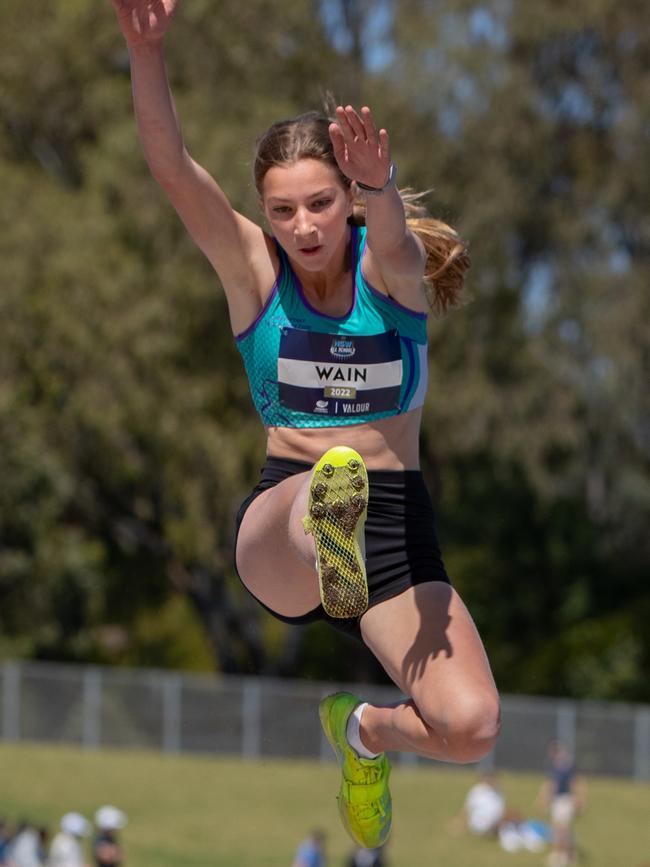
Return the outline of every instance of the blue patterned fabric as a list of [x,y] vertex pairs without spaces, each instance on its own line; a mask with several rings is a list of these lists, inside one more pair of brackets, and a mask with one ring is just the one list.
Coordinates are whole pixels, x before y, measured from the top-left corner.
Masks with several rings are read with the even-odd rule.
[[351,240],[355,281],[351,310],[341,318],[321,314],[310,305],[284,251],[278,246],[281,265],[278,277],[266,305],[252,325],[235,338],[243,358],[254,403],[265,425],[295,428],[315,428],[358,424],[407,412],[423,405],[427,383],[427,315],[410,310],[371,287],[361,275],[361,260],[366,238],[366,229],[353,227]]

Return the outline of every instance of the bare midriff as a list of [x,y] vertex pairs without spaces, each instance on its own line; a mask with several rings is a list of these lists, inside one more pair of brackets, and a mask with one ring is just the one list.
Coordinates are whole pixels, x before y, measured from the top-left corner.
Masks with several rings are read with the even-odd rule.
[[419,468],[419,434],[421,418],[421,408],[403,414],[357,425],[322,428],[299,428],[268,427],[267,454],[274,457],[297,460],[312,464],[316,462],[327,449],[337,445],[345,445],[354,449],[361,455],[369,469],[403,470]]

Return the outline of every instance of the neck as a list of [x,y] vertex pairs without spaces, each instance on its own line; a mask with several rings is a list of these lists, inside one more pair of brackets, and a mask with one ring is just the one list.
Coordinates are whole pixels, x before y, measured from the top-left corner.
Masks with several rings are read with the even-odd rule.
[[353,262],[351,242],[353,228],[349,227],[335,253],[322,271],[315,272],[306,270],[295,263],[292,263],[295,272],[305,292],[321,300],[328,298],[339,293],[342,285],[348,281]]

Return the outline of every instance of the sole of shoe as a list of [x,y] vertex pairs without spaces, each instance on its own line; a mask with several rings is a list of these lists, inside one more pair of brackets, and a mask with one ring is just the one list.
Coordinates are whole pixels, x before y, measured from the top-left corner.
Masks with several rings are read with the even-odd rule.
[[310,484],[307,514],[303,521],[305,532],[314,536],[316,551],[316,560],[322,604],[327,614],[335,618],[359,617],[368,608],[368,591],[365,567],[363,530],[367,513],[368,493],[368,476],[363,460],[357,452],[345,445],[328,449],[315,466]]

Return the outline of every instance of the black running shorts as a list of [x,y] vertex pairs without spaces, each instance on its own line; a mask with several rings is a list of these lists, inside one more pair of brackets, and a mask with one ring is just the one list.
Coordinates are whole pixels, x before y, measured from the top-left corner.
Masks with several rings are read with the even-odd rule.
[[[408,588],[424,582],[435,581],[450,582],[443,563],[436,535],[433,506],[420,470],[368,470],[369,484],[369,498],[365,528],[366,562],[370,607],[398,595]],[[246,510],[257,496],[293,475],[312,470],[311,464],[293,460],[269,457],[261,471],[260,481],[242,504],[236,516],[236,539]],[[361,640],[359,618],[339,619],[328,616],[321,605],[299,617],[286,617],[261,604],[274,616],[284,622],[297,625],[323,620],[342,631]]]

